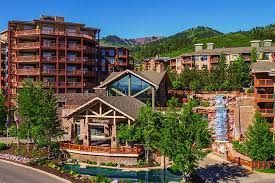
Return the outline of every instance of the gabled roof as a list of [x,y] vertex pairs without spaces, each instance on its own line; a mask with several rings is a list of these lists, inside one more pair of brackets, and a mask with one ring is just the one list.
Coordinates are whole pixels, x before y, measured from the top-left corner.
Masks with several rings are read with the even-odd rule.
[[96,101],[100,101],[124,115],[134,121],[138,118],[140,108],[145,105],[144,103],[132,97],[126,96],[111,96],[109,97],[96,97],[87,102],[76,109],[70,113],[65,116],[65,117],[69,118],[73,116],[76,113],[82,110],[88,106],[92,104]]
[[108,84],[116,80],[116,79],[120,78],[124,75],[129,73],[132,74],[137,77],[141,79],[158,88],[161,82],[166,74],[166,72],[162,72],[148,71],[140,71],[128,70],[127,68],[127,70],[120,72],[113,72],[98,86],[95,88],[100,88],[104,87]]

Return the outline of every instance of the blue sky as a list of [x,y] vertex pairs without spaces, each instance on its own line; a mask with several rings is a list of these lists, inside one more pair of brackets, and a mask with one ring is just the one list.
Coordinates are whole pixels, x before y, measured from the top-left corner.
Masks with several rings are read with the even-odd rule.
[[101,36],[112,34],[127,38],[131,38],[155,35],[159,35],[168,36],[189,28],[200,25],[208,26],[223,32],[229,32],[249,29],[255,26],[260,26],[275,23],[275,0],[181,0],[8,0],[1,2],[0,19],[0,30],[5,29],[9,20],[31,20],[38,17],[43,14],[50,15],[64,16],[65,20],[84,23],[92,27],[96,27],[101,29]]

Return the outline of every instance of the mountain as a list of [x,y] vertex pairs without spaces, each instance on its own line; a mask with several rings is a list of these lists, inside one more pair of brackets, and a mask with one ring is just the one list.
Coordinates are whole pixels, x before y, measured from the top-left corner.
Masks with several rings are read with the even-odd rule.
[[185,53],[194,51],[194,43],[206,43],[210,42],[215,43],[215,47],[230,47],[249,46],[251,40],[259,40],[270,39],[275,40],[275,24],[271,24],[264,27],[256,27],[250,30],[246,31],[239,31],[225,34],[223,33],[208,27],[200,26],[186,30],[171,36],[149,43],[142,46],[138,45],[131,48],[131,55],[133,56],[137,63],[142,62],[146,58],[153,57],[157,55],[165,57],[175,57]]
[[163,38],[164,37],[158,36],[145,37],[141,38],[127,39],[121,38],[115,35],[110,35],[105,37],[104,37],[100,40],[102,45],[119,46],[126,46],[143,45]]

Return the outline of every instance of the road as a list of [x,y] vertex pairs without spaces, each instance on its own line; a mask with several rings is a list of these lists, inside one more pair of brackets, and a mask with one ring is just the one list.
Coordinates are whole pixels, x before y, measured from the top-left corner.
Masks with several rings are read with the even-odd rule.
[[68,182],[64,180],[64,181],[57,179],[48,175],[28,168],[17,166],[13,164],[7,163],[3,161],[0,160],[0,183],[64,183]]

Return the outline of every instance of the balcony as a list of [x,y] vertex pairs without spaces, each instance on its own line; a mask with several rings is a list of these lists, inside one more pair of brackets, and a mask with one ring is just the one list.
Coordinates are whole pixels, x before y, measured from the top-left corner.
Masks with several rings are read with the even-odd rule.
[[67,44],[67,49],[74,50],[81,50],[81,45],[79,44]]
[[83,72],[80,70],[67,70],[66,73],[67,71],[67,75],[82,75]]
[[89,77],[96,77],[96,71],[84,71],[83,70],[84,76]]
[[60,87],[65,87],[66,85],[66,83],[64,82],[59,82],[58,85]]
[[219,59],[218,57],[214,57],[210,58],[210,63],[218,63]]
[[97,84],[96,83],[86,82],[82,84],[84,85],[83,86],[86,88],[93,88],[97,86]]
[[273,82],[273,80],[271,79],[256,79],[254,84],[256,88],[257,87],[274,87]]
[[67,56],[67,63],[82,63],[82,61],[81,57],[69,58]]
[[38,68],[34,68],[30,69],[17,69],[17,75],[39,75],[40,71]]
[[96,51],[96,49],[92,47],[88,46],[83,46],[83,50],[86,52],[90,52],[95,53]]
[[66,73],[65,69],[61,69],[57,72],[59,72],[59,75],[65,75]]
[[56,69],[52,68],[46,68],[42,70],[42,74],[45,75],[52,75],[56,74]]
[[55,43],[43,43],[42,46],[43,48],[52,49],[56,49],[57,48],[57,44]]
[[96,65],[96,63],[97,63],[95,59],[89,59],[86,57],[84,58],[83,59],[83,63],[88,64]]
[[115,62],[115,66],[123,66],[127,67],[128,66],[128,62]]
[[57,61],[57,57],[55,56],[42,56],[42,62],[49,63],[56,63]]
[[40,61],[40,57],[36,55],[34,56],[18,56],[15,58],[16,62],[21,63],[32,63],[39,62]]
[[42,82],[43,87],[48,88],[52,88],[56,86],[56,82],[52,81],[54,82],[48,82],[50,81],[46,82]]
[[275,100],[275,95],[273,94],[256,94],[255,97],[256,102],[274,102]]
[[36,49],[40,48],[40,43],[38,42],[30,42],[26,43],[18,43],[14,46],[18,49]]
[[33,29],[29,30],[19,30],[15,32],[15,36],[22,36],[35,35],[39,35],[40,34],[40,30],[38,29]]
[[259,109],[259,112],[265,117],[274,117],[275,115],[275,110],[273,109]]
[[80,88],[84,85],[83,84],[82,82],[67,82],[67,87]]

